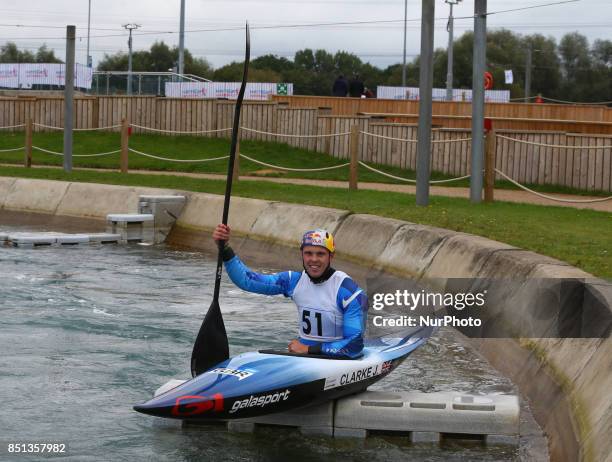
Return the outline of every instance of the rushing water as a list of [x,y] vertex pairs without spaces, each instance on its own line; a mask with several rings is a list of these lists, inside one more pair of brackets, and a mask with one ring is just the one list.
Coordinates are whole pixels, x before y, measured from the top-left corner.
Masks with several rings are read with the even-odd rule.
[[[186,427],[133,412],[132,405],[147,400],[155,389],[171,378],[187,378],[192,344],[211,299],[214,261],[209,254],[183,251],[164,246],[112,245],[96,247],[43,248],[29,249],[0,247],[0,397],[3,407],[0,417],[0,459],[31,460],[22,455],[9,457],[5,445],[10,442],[67,442],[66,460],[212,460],[333,460],[384,461],[405,459],[420,460],[519,460],[521,448],[450,441],[439,445],[407,443],[406,438],[379,436],[361,440],[308,437],[287,429],[262,429],[251,435],[227,433],[222,427]],[[516,393],[512,384],[446,331],[442,331],[387,378],[375,385],[375,389],[437,391],[456,390],[477,393]],[[267,297],[243,293],[224,278],[221,290],[221,304],[231,344],[231,355],[263,347],[284,347],[296,334],[296,312],[293,304],[282,297]]]

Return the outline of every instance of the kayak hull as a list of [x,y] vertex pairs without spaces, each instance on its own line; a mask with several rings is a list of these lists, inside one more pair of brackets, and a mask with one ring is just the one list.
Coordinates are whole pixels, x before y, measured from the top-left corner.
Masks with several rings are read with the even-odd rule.
[[242,418],[247,418],[291,410],[324,402],[363,391],[370,385],[388,375],[409,355],[429,338],[433,330],[428,328],[414,331],[402,336],[384,337],[366,340],[362,358],[352,360],[306,355],[296,355],[268,350],[245,353],[226,360],[200,375],[133,408],[138,412],[159,417],[206,421],[223,421]]

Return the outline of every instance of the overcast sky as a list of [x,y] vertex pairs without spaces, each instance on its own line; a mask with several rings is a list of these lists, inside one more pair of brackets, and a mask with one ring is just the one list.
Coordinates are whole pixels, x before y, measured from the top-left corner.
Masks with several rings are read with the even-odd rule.
[[[305,48],[349,51],[381,68],[402,61],[404,0],[186,0],[186,27],[185,46],[196,56],[205,58],[216,68],[232,61],[243,59],[244,33],[238,30],[221,31],[213,29],[236,28],[248,20],[252,27],[252,57],[270,53],[291,58],[297,50]],[[180,0],[91,0],[91,19],[90,48],[95,65],[104,55],[127,50],[127,34],[121,25],[134,22],[142,26],[134,33],[133,44],[134,50],[148,49],[153,42],[162,40],[170,45],[178,44]],[[13,40],[21,48],[35,50],[44,43],[55,50],[57,56],[64,60],[65,48],[65,25],[77,25],[77,62],[86,63],[88,0],[0,0],[0,43]],[[488,29],[506,28],[521,34],[541,33],[558,39],[568,32],[578,31],[588,37],[591,42],[597,38],[612,40],[612,0],[581,0],[576,2],[490,15],[487,21]],[[421,1],[408,0],[407,57],[409,62],[419,53]],[[446,47],[448,36],[446,30],[449,7],[443,0],[435,0],[435,47]],[[556,0],[488,0],[488,13],[552,3]],[[453,8],[455,17],[471,16],[474,11],[474,0],[465,0]],[[299,27],[291,27],[304,24],[360,21],[398,21],[389,23]],[[455,20],[455,38],[473,27],[473,18]],[[263,26],[287,26],[259,29]]]

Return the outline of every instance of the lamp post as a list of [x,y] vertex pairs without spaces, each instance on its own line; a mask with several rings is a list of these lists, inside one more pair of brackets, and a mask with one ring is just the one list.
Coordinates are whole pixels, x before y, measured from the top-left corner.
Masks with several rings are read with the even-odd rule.
[[90,55],[90,35],[91,13],[91,0],[89,0],[88,5],[88,18],[87,39],[87,46],[86,59],[87,67],[92,67],[92,59]]
[[404,0],[404,25],[403,48],[403,54],[402,77],[402,87],[406,87],[406,54],[407,32],[407,0]]
[[124,28],[129,31],[128,48],[129,48],[128,63],[128,69],[127,94],[132,96],[132,30],[136,29],[140,27],[140,25],[132,23],[128,23],[123,25]]
[[178,69],[178,73],[182,76],[184,73],[184,45],[185,23],[185,0],[181,0],[180,19],[179,45],[179,54]]
[[447,29],[449,36],[447,55],[448,56],[447,67],[446,96],[446,101],[453,101],[453,28],[454,24],[453,11],[453,6],[459,3],[462,0],[445,0],[445,2],[449,4],[450,8],[449,21],[448,19]]

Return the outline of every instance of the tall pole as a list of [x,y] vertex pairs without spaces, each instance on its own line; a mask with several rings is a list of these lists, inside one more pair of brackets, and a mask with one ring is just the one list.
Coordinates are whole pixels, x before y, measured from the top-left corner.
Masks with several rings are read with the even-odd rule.
[[88,9],[88,18],[87,39],[87,43],[86,62],[88,67],[92,67],[92,60],[90,54],[90,36],[91,14],[91,0],[89,0]]
[[453,101],[453,30],[454,26],[453,9],[454,2],[459,0],[446,0],[450,7],[450,11],[447,30],[449,34],[448,39],[447,58],[447,69],[446,92],[446,101]]
[[179,66],[178,72],[180,75],[184,75],[184,44],[185,22],[185,0],[181,0],[180,21],[179,46],[179,57],[178,68]]
[[419,90],[419,115],[417,153],[416,204],[420,206],[427,206],[429,199],[430,161],[431,141],[432,109],[433,69],[434,12],[435,6],[435,0],[422,0],[421,40]]
[[65,172],[72,172],[72,147],[73,141],[72,137],[73,129],[73,109],[74,87],[75,51],[75,33],[76,27],[68,24],[66,34],[66,48],[65,71],[64,110],[64,131],[63,166]]
[[484,76],[486,60],[486,22],[487,0],[475,0],[474,9],[474,40],[473,63],[472,118],[472,138],[471,161],[470,198],[472,203],[480,203],[482,199],[484,155],[484,144],[483,140],[484,134]]
[[128,23],[122,26],[129,31],[128,47],[129,51],[128,58],[127,95],[132,95],[132,30],[136,29],[141,26],[137,24]]
[[528,98],[530,97],[531,87],[532,59],[532,44],[528,42],[527,49],[526,63],[525,78],[525,102],[528,102]]
[[406,56],[407,34],[407,0],[404,0],[404,25],[403,48],[403,54],[402,77],[402,87],[406,87]]

